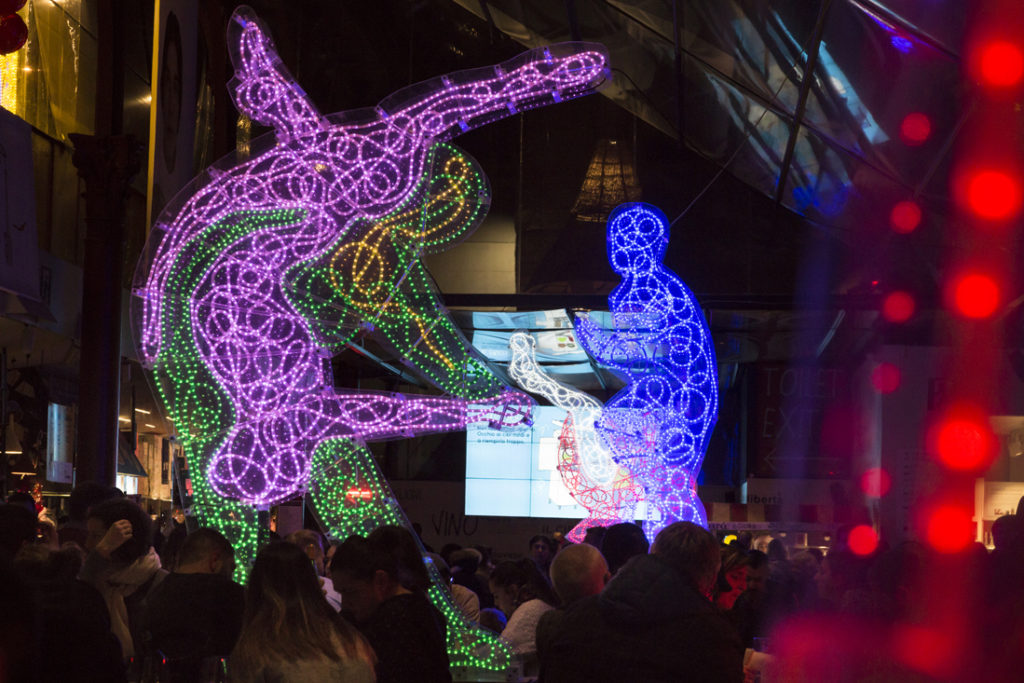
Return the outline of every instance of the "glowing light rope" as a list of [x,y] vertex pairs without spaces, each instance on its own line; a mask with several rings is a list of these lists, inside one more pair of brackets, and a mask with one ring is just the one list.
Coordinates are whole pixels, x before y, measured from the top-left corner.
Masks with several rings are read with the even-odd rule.
[[596,426],[618,462],[628,467],[643,483],[649,510],[645,530],[651,540],[662,527],[676,521],[691,521],[707,527],[705,509],[696,494],[696,480],[718,412],[717,369],[711,335],[696,299],[683,282],[662,264],[668,237],[668,224],[663,214],[653,206],[631,202],[615,209],[608,220],[608,251],[610,263],[623,280],[608,297],[616,330],[606,332],[589,319],[577,320],[578,341],[593,357],[624,372],[631,382],[608,402]]
[[[605,56],[598,47],[577,44],[532,51],[499,66],[453,74],[397,92],[373,110],[322,117],[284,69],[266,32],[247,8],[238,9],[230,22],[229,39],[237,75],[231,84],[240,112],[275,129],[275,144],[256,141],[251,160],[222,159],[180,193],[156,222],[135,278],[132,319],[139,352],[156,377],[162,401],[177,426],[192,474],[195,513],[202,524],[218,527],[231,539],[240,557],[240,579],[257,551],[256,509],[301,493],[306,487],[317,514],[336,538],[407,521],[362,440],[461,428],[467,421],[486,420],[501,428],[529,419],[527,397],[506,391],[466,349],[465,341],[446,317],[419,259],[423,252],[442,247],[480,222],[488,201],[485,178],[473,160],[444,142],[462,132],[524,109],[592,92],[606,77]],[[423,372],[454,397],[346,393],[334,390],[329,363],[332,349],[368,327],[425,367]],[[511,653],[498,639],[468,627],[442,596],[434,601],[449,619],[449,647],[452,665],[506,670]]]
[[560,456],[558,468],[562,478],[572,497],[591,513],[566,536],[573,542],[580,543],[590,526],[603,526],[633,519],[634,509],[643,496],[640,485],[626,469],[616,463],[595,429],[595,422],[601,414],[602,405],[596,398],[552,379],[537,365],[535,357],[535,340],[529,334],[518,332],[510,337],[511,359],[508,373],[523,390],[542,396],[569,413],[559,439]]
[[428,181],[425,205],[400,211],[383,219],[359,226],[313,267],[289,277],[289,286],[313,319],[328,321],[334,318],[352,321],[381,344],[390,348],[417,372],[446,392],[470,399],[489,397],[501,391],[504,385],[488,369],[454,323],[438,297],[421,256],[448,248],[478,225],[490,203],[486,177],[473,160],[452,145],[441,143],[432,147],[429,166],[435,171]]

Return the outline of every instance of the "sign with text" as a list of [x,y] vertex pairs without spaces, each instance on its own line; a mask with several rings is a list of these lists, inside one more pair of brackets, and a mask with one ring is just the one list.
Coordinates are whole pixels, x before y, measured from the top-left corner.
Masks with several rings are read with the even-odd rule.
[[863,431],[863,417],[852,401],[849,373],[845,369],[813,366],[790,366],[778,364],[764,366],[757,374],[751,419],[753,447],[748,466],[749,474],[761,478],[797,478],[842,479],[849,477],[851,458],[859,452]]

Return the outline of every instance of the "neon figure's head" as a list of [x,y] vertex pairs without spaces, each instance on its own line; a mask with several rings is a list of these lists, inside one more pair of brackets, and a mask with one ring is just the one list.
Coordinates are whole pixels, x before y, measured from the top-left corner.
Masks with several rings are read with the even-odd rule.
[[668,222],[664,214],[654,206],[643,203],[627,203],[617,207],[609,216],[607,237],[609,262],[615,272],[624,275],[640,274],[649,272],[662,263],[668,240]]

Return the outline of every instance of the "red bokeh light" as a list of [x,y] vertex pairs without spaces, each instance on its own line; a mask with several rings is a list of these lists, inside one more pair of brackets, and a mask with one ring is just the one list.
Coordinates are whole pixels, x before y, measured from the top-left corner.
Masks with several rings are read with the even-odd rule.
[[948,553],[956,553],[966,548],[974,540],[974,531],[970,515],[967,511],[953,505],[942,505],[933,510],[927,520],[926,533],[927,542],[939,552]]
[[848,545],[850,549],[854,554],[864,556],[869,555],[877,549],[879,540],[877,535],[872,527],[865,525],[859,525],[850,530],[848,541]]
[[1024,54],[1018,46],[1007,41],[993,41],[983,46],[980,51],[979,62],[980,76],[987,85],[998,87],[1006,87],[1018,84],[1024,76]]
[[984,416],[973,414],[953,413],[937,425],[934,440],[934,451],[939,460],[951,469],[962,471],[971,471],[987,467],[996,456],[998,441]]
[[1011,218],[1020,212],[1022,204],[1022,193],[1020,179],[1004,171],[987,169],[979,171],[971,175],[966,182],[966,198],[969,209],[979,217],[990,220],[1002,220]]
[[884,299],[882,305],[882,315],[888,322],[899,323],[905,322],[911,318],[915,312],[916,306],[914,299],[906,292],[900,291],[896,291],[887,295]]
[[898,233],[905,234],[912,232],[919,226],[922,218],[922,212],[919,206],[913,201],[907,200],[896,203],[890,212],[890,223],[894,231]]
[[895,658],[912,668],[936,676],[947,676],[954,664],[958,646],[948,635],[934,628],[911,624],[900,624],[894,629],[892,641]]
[[931,133],[931,123],[928,117],[920,113],[909,113],[903,120],[900,127],[900,135],[905,144],[912,145],[919,145],[926,141]]
[[887,471],[879,467],[866,469],[860,479],[860,487],[864,494],[870,497],[880,498],[890,491],[891,487],[891,477]]
[[876,391],[883,394],[888,394],[895,391],[899,388],[901,381],[901,374],[898,367],[890,363],[882,362],[872,371],[871,378],[871,382]]
[[992,315],[999,306],[1001,294],[999,286],[990,276],[980,273],[970,273],[961,276],[952,282],[952,307],[955,311],[968,318],[984,318]]

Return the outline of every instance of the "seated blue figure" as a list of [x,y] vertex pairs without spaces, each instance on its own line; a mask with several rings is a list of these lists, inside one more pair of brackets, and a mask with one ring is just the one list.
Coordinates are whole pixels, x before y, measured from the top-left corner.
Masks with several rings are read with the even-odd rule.
[[608,219],[608,253],[611,266],[623,279],[608,297],[615,330],[605,330],[587,318],[577,320],[577,340],[597,360],[626,374],[629,384],[606,403],[597,427],[617,462],[631,470],[643,484],[648,505],[645,533],[651,540],[661,528],[677,521],[690,521],[707,528],[705,509],[696,494],[696,478],[718,413],[717,369],[710,331],[693,294],[680,279],[662,263],[668,238],[668,223],[662,211],[641,202],[617,206]]

